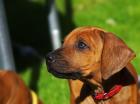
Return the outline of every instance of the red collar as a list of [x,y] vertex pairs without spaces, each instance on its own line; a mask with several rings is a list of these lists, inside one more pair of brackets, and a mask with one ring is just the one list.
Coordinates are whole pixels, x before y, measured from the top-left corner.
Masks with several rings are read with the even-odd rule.
[[103,91],[102,93],[95,93],[93,96],[94,99],[97,100],[105,100],[110,98],[117,94],[121,89],[123,87],[120,85],[116,85],[108,92],[107,93]]

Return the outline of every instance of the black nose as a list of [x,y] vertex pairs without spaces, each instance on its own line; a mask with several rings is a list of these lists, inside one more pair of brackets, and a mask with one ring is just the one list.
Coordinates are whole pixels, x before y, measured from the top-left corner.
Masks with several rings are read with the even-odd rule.
[[55,62],[55,56],[50,54],[48,54],[47,57],[47,61],[51,63]]

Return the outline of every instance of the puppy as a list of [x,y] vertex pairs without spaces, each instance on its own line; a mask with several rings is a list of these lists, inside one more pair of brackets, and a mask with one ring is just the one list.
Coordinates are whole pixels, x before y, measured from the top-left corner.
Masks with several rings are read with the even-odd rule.
[[65,38],[64,43],[61,48],[57,49],[58,50],[53,51],[47,55],[47,61],[48,71],[54,75],[55,76],[61,78],[69,79],[69,83],[71,95],[71,104],[136,104],[138,103],[137,98],[138,93],[137,84],[137,74],[133,66],[130,62],[135,56],[135,53],[120,39],[112,33],[106,31],[102,29],[94,27],[81,27],[74,30]]
[[1,93],[0,98],[0,104],[42,104],[40,100],[39,100],[34,92],[29,90],[21,79],[16,73],[11,71],[7,71],[1,70],[0,73],[0,95]]

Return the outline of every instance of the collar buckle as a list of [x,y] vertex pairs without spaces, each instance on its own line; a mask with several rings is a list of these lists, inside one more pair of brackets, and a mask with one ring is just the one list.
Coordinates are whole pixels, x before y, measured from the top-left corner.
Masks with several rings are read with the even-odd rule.
[[112,97],[118,93],[119,93],[120,89],[121,91],[122,85],[116,85],[108,92],[98,93],[94,93],[93,96],[94,99],[97,100],[104,100],[108,99]]

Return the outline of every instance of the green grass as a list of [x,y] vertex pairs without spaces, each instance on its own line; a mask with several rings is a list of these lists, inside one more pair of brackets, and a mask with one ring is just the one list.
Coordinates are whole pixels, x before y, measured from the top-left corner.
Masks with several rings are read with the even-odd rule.
[[[73,23],[74,23],[76,27],[89,25],[87,26],[97,26],[105,29],[106,30],[114,33],[124,40],[135,52],[137,56],[134,60],[133,63],[136,68],[138,73],[140,73],[140,48],[139,44],[140,38],[140,10],[140,1],[138,0],[72,0],[73,17]],[[55,78],[47,72],[46,67],[42,62],[42,67],[40,68],[41,72],[41,76],[38,84],[39,92],[38,94],[45,104],[69,104],[69,93],[67,81],[61,79]],[[57,0],[57,7],[60,14],[65,15],[64,4],[64,0]],[[28,86],[29,81],[30,71],[30,70],[28,70],[21,74],[21,75],[24,80]]]

